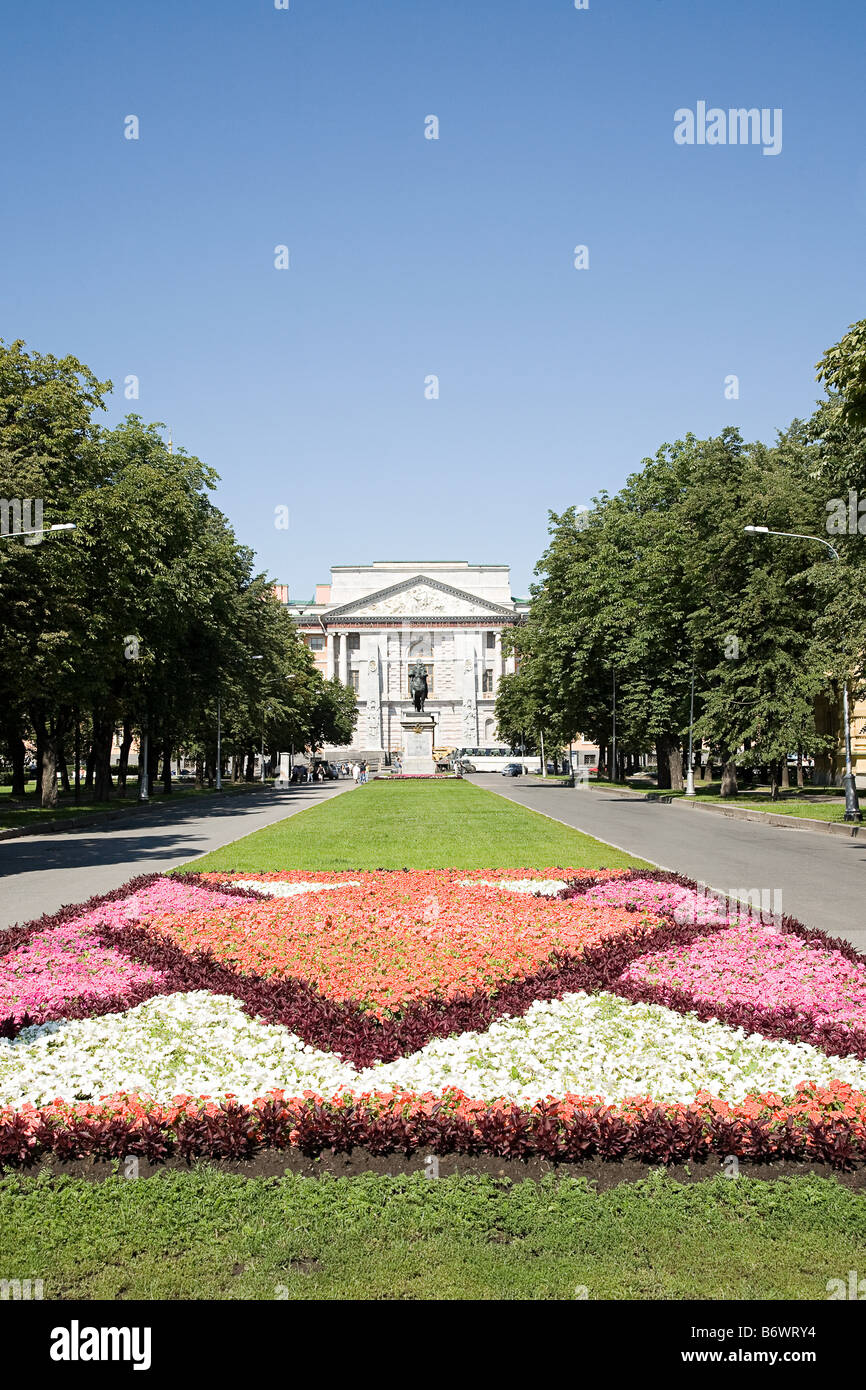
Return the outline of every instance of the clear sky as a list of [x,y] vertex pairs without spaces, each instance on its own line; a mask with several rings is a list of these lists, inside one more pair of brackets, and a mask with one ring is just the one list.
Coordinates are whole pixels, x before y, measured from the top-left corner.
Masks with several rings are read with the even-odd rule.
[[[115,384],[107,421],[133,410],[171,425],[173,437],[222,475],[217,499],[262,565],[301,599],[337,564],[418,558],[511,564],[514,591],[525,594],[546,536],[547,512],[615,488],[664,441],[733,424],[761,439],[813,408],[816,358],[866,311],[866,3],[854,0],[620,0],[468,0],[292,0],[285,11],[269,0],[81,0],[5,7],[4,34],[0,335],[45,351],[74,353]],[[674,111],[707,106],[783,109],[783,150],[773,157],[754,145],[676,145]],[[140,400],[124,400],[123,381],[138,376]],[[574,269],[575,245],[589,247],[589,269]],[[276,246],[289,246],[290,269],[274,268]],[[739,400],[724,398],[727,375],[739,376]],[[425,117],[439,117],[439,140],[425,139]],[[425,378],[439,377],[439,400],[425,399]],[[275,507],[289,506],[289,529],[275,528]],[[139,140],[124,138],[128,115],[140,119]]]

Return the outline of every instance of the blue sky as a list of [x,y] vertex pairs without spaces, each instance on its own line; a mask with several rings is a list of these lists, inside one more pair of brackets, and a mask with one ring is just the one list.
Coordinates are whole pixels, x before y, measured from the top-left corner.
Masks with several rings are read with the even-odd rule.
[[[291,0],[287,12],[267,0],[155,0],[55,3],[6,9],[2,89],[4,218],[0,224],[0,334],[44,351],[73,352],[116,385],[106,418],[113,423],[130,409],[170,425],[175,439],[220,472],[219,503],[268,571],[304,598],[335,564],[435,557],[511,564],[515,592],[525,593],[546,538],[547,512],[615,488],[666,440],[734,425],[760,439],[812,409],[816,358],[866,311],[866,84],[862,80],[866,9],[861,0],[591,0],[587,11],[562,0]],[[710,106],[783,108],[783,151],[774,158],[755,146],[676,146],[673,112],[703,100]],[[290,247],[290,270],[274,269],[274,247]],[[589,269],[573,269],[575,245],[589,246]],[[140,378],[140,400],[123,399],[128,374]],[[140,139],[124,139],[125,116],[139,116]],[[439,376],[439,400],[425,400],[425,377]],[[739,400],[724,399],[727,375],[739,376]],[[289,530],[274,527],[275,507],[290,507]],[[424,139],[426,116],[439,117],[439,140]]]

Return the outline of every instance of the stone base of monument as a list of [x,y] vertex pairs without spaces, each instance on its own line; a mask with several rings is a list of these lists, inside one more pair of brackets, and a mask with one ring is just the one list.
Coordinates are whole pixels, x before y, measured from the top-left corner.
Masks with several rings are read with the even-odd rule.
[[280,754],[280,764],[279,773],[274,783],[275,789],[288,789],[291,785],[291,780],[290,757],[288,753]]
[[435,774],[435,765],[433,757],[434,735],[434,720],[432,715],[427,713],[419,714],[413,711],[404,715],[401,719],[402,743],[402,774]]

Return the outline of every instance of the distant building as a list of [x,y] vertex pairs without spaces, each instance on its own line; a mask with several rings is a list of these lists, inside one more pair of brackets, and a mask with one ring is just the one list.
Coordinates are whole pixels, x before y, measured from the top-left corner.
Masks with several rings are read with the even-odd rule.
[[359,712],[353,749],[372,756],[400,750],[400,714],[412,704],[408,686],[410,665],[420,659],[427,665],[429,694],[426,707],[436,718],[436,746],[445,747],[501,744],[493,710],[501,676],[514,670],[514,657],[503,655],[502,633],[522,621],[529,610],[529,602],[512,597],[508,565],[473,565],[466,562],[378,562],[368,565],[332,567],[330,584],[317,584],[314,599],[302,602],[289,599],[286,586],[277,586],[276,593],[287,604],[322,673],[352,686],[357,691]]

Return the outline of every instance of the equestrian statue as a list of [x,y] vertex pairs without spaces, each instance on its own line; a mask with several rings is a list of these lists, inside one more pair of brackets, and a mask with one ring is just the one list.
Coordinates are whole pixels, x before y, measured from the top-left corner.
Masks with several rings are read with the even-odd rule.
[[424,713],[424,705],[428,695],[427,667],[423,662],[417,661],[411,668],[409,674],[409,688],[413,699],[415,711],[419,713]]

